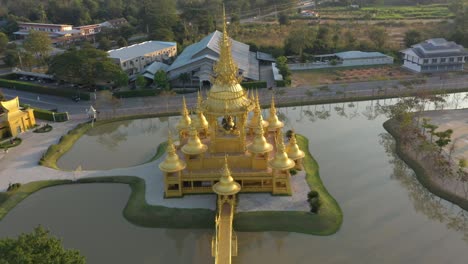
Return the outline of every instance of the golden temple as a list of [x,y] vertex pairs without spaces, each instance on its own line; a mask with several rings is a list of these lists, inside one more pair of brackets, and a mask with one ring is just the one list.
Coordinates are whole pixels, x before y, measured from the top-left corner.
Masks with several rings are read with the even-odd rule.
[[240,84],[240,77],[231,53],[231,43],[227,33],[225,14],[223,34],[219,41],[220,57],[214,68],[213,85],[204,100],[198,92],[195,116],[191,117],[184,97],[182,101],[181,118],[176,126],[178,133],[179,143],[176,148],[169,133],[166,159],[158,166],[164,175],[164,197],[180,197],[186,194],[213,193],[217,194],[216,231],[212,241],[212,252],[216,264],[231,264],[231,256],[237,256],[237,236],[233,229],[233,221],[237,192],[266,192],[276,195],[291,195],[290,169],[301,169],[304,152],[300,150],[293,134],[287,146],[285,146],[282,130],[285,124],[278,119],[273,96],[268,119],[264,120],[260,105],[258,92],[248,94]]
[[[220,53],[219,60],[214,67],[213,85],[204,98],[198,93],[195,115],[191,117],[184,98],[182,102],[181,118],[176,127],[178,132],[179,144],[176,151],[169,147],[167,159],[162,163],[178,162],[178,170],[168,169],[164,166],[159,166],[164,173],[165,191],[165,197],[180,197],[186,194],[213,193],[212,187],[219,181],[219,170],[223,165],[225,154],[228,154],[228,161],[231,165],[232,178],[241,185],[241,192],[267,192],[277,195],[291,195],[290,178],[290,169],[295,168],[300,170],[303,154],[297,146],[285,147],[282,130],[285,124],[278,119],[273,96],[267,121],[263,118],[259,100],[258,92],[251,92],[249,96],[246,90],[240,85],[237,67],[233,60],[231,52],[231,42],[224,22],[223,34],[219,41]],[[174,154],[179,158],[175,162]]]

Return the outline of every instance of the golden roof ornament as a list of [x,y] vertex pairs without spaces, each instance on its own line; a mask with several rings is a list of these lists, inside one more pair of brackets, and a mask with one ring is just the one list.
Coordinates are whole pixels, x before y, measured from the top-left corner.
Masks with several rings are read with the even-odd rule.
[[261,116],[262,118],[262,124],[263,128],[267,128],[269,124],[268,121],[263,120],[261,109],[259,102],[258,95],[258,91],[256,97],[254,96],[252,100],[253,101],[255,102],[255,107],[253,111],[254,113],[250,121],[247,125],[248,128],[257,128],[258,122]]
[[185,97],[183,97],[183,104],[181,114],[181,118],[179,121],[179,122],[176,127],[179,131],[184,130],[189,128],[191,123],[191,118],[190,118],[186,103]]
[[299,147],[297,144],[296,135],[294,131],[292,131],[290,140],[286,148],[286,152],[289,158],[296,160],[304,158],[305,154]]
[[202,106],[202,98],[200,92],[198,91],[197,97],[196,116],[194,119],[193,123],[195,127],[197,130],[206,129],[208,128],[209,124],[206,118],[203,113]]
[[198,133],[193,123],[190,127],[189,137],[187,142],[181,149],[181,150],[184,154],[191,155],[197,155],[206,152],[207,148],[207,146],[201,142],[200,138],[198,137]]
[[175,172],[183,170],[186,167],[186,163],[182,160],[180,160],[177,154],[172,140],[172,136],[170,132],[169,130],[169,132],[167,146],[166,151],[167,155],[164,161],[161,163],[159,165],[160,170],[166,172]]
[[255,134],[255,136],[252,143],[248,146],[247,147],[248,151],[252,152],[253,153],[265,153],[269,152],[274,148],[271,144],[267,142],[266,138],[264,136],[264,131],[262,125],[263,117],[260,115],[257,121],[257,126]]
[[219,39],[218,45],[220,50],[218,62],[213,66],[214,74],[212,80],[213,85],[208,93],[204,106],[206,114],[211,113],[211,114],[222,115],[224,111],[224,102],[228,101],[228,112],[231,114],[236,114],[249,111],[253,108],[253,104],[246,96],[246,92],[240,84],[242,78],[238,73],[238,68],[234,61],[232,56],[231,45],[232,44],[227,32],[227,26],[225,12],[223,9],[223,32]]
[[268,120],[269,124],[268,129],[271,130],[276,130],[284,127],[284,123],[279,120],[277,115],[277,111],[275,105],[274,95],[272,95],[272,97],[270,109],[270,114]]
[[239,192],[241,188],[240,184],[235,181],[234,180],[229,169],[228,165],[227,156],[225,156],[224,165],[223,169],[221,171],[221,176],[219,182],[213,185],[213,190],[216,194],[221,195],[233,195]]
[[287,170],[292,168],[295,167],[295,162],[291,159],[290,159],[285,151],[285,147],[283,139],[283,135],[281,130],[280,129],[276,138],[276,150],[275,157],[271,160],[269,162],[269,166],[274,169],[281,170]]

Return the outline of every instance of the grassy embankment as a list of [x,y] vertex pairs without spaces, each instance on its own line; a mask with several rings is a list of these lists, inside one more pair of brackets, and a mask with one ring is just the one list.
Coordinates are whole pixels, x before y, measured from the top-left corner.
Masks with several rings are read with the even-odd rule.
[[[321,200],[321,207],[318,215],[307,212],[276,211],[254,212],[247,212],[236,214],[235,219],[236,229],[240,231],[285,231],[321,235],[327,235],[335,233],[342,224],[342,212],[335,200],[327,192],[320,179],[317,163],[307,150],[307,155],[304,161],[304,166],[307,173],[307,181],[310,187],[319,192]],[[137,225],[148,227],[187,228],[213,228],[215,212],[207,209],[189,209],[171,208],[147,204],[145,198],[145,180],[130,176],[120,176],[118,177],[103,177],[80,179],[76,183],[121,183],[131,186],[132,192],[123,213],[127,220]],[[45,181],[29,183],[12,192],[0,193],[0,219],[4,217],[8,211],[30,194],[45,187],[71,183],[71,181],[64,180],[60,181]],[[80,125],[69,133],[69,137],[64,138],[53,148],[54,152],[43,159],[43,163],[56,167],[56,159],[65,151],[56,151],[69,148],[78,137],[90,129],[86,123]],[[305,137],[298,135],[298,143],[302,149],[308,150],[308,141]],[[165,142],[158,147],[157,153],[152,160],[159,158],[164,153]]]
[[318,235],[329,235],[338,231],[342,223],[343,215],[341,210],[337,202],[327,191],[320,178],[318,163],[316,161],[308,151],[308,139],[301,135],[297,135],[298,146],[307,153],[304,159],[304,167],[306,174],[306,179],[311,190],[315,190],[319,193],[321,204],[320,209],[318,214],[298,211],[269,211],[247,212],[236,213],[234,221],[235,229],[239,231],[279,231],[294,232]]
[[396,142],[396,152],[399,157],[412,169],[413,169],[419,182],[432,193],[440,197],[457,205],[466,210],[468,210],[468,200],[445,189],[441,186],[431,179],[429,172],[423,166],[414,156],[406,152],[402,145],[400,137],[399,128],[398,130],[399,125],[396,120],[391,119],[386,121],[383,125],[386,130],[393,136]]

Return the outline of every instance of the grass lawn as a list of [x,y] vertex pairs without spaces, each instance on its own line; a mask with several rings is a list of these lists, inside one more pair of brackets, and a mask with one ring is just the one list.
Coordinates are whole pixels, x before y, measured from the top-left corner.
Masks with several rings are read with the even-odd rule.
[[234,225],[236,230],[241,231],[281,231],[303,233],[317,235],[331,235],[338,231],[342,223],[343,217],[341,209],[336,201],[328,192],[321,181],[319,173],[319,167],[316,161],[308,151],[308,139],[301,135],[296,135],[299,147],[307,153],[304,159],[304,168],[306,172],[306,179],[310,188],[318,192],[320,197],[321,204],[320,209],[318,214],[298,211],[270,211],[248,212],[236,213],[234,220]]
[[21,144],[22,140],[21,138],[14,138],[13,141],[8,140],[0,144],[0,149],[6,149],[10,148],[15,147]]

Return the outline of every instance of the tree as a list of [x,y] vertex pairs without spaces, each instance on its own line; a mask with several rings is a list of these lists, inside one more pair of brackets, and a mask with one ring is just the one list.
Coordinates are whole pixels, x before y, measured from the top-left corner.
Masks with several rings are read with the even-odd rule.
[[316,34],[314,30],[312,28],[304,27],[300,27],[290,32],[285,42],[285,50],[287,50],[291,52],[300,56],[302,56],[304,49],[312,47],[316,38]]
[[441,152],[443,148],[444,147],[448,145],[451,141],[451,136],[453,132],[452,128],[447,130],[439,132],[435,132],[434,135],[436,135],[438,138],[435,142],[439,148],[439,152]]
[[31,54],[37,59],[41,62],[43,63],[45,62],[45,58],[48,57],[50,51],[52,50],[51,41],[48,35],[49,34],[45,32],[35,31],[30,31],[29,34],[25,40],[23,46],[26,51]]
[[147,84],[147,82],[144,76],[140,74],[136,76],[135,84],[137,87],[138,88],[144,88]]
[[183,88],[185,88],[185,84],[191,80],[190,74],[186,72],[185,73],[181,73],[178,78],[182,83],[183,84]]
[[420,31],[412,29],[405,32],[404,40],[406,47],[411,47],[411,46],[420,42],[423,41],[423,37]]
[[111,48],[112,50],[112,43],[108,38],[104,37],[99,41],[99,49],[106,51],[110,50]]
[[286,13],[282,12],[282,14],[281,12],[278,18],[278,21],[280,25],[289,25],[290,23],[289,15]]
[[117,45],[120,47],[124,47],[128,45],[128,44],[125,38],[122,37],[117,40]]
[[148,32],[150,38],[161,40],[174,40],[174,35],[172,29],[176,24],[178,19],[176,7],[176,1],[170,0],[154,0],[152,1],[144,1],[143,16],[144,23]]
[[386,43],[388,36],[387,32],[386,32],[385,28],[381,27],[372,27],[368,32],[368,36],[370,40],[374,44],[376,48],[381,49],[383,49]]
[[33,232],[28,234],[22,234],[16,239],[7,238],[0,241],[0,263],[11,263],[34,264],[64,263],[71,264],[85,264],[85,258],[76,250],[68,250],[63,248],[59,239],[55,237],[50,236],[49,232],[40,226],[35,228]]
[[99,81],[111,82],[112,80],[116,84],[123,85],[127,80],[122,77],[124,73],[119,66],[115,64],[113,60],[108,57],[108,53],[91,47],[87,47],[79,50],[71,50],[63,53],[52,58],[49,63],[49,74],[53,74],[57,79],[66,81],[72,83],[78,83],[90,86],[94,86]]
[[8,39],[8,38],[6,34],[2,32],[0,32],[0,53],[2,53],[6,48],[9,40]]
[[154,78],[154,83],[155,83],[157,87],[161,88],[166,89],[166,90],[170,88],[169,81],[169,80],[165,71],[163,70],[159,70],[155,73]]

